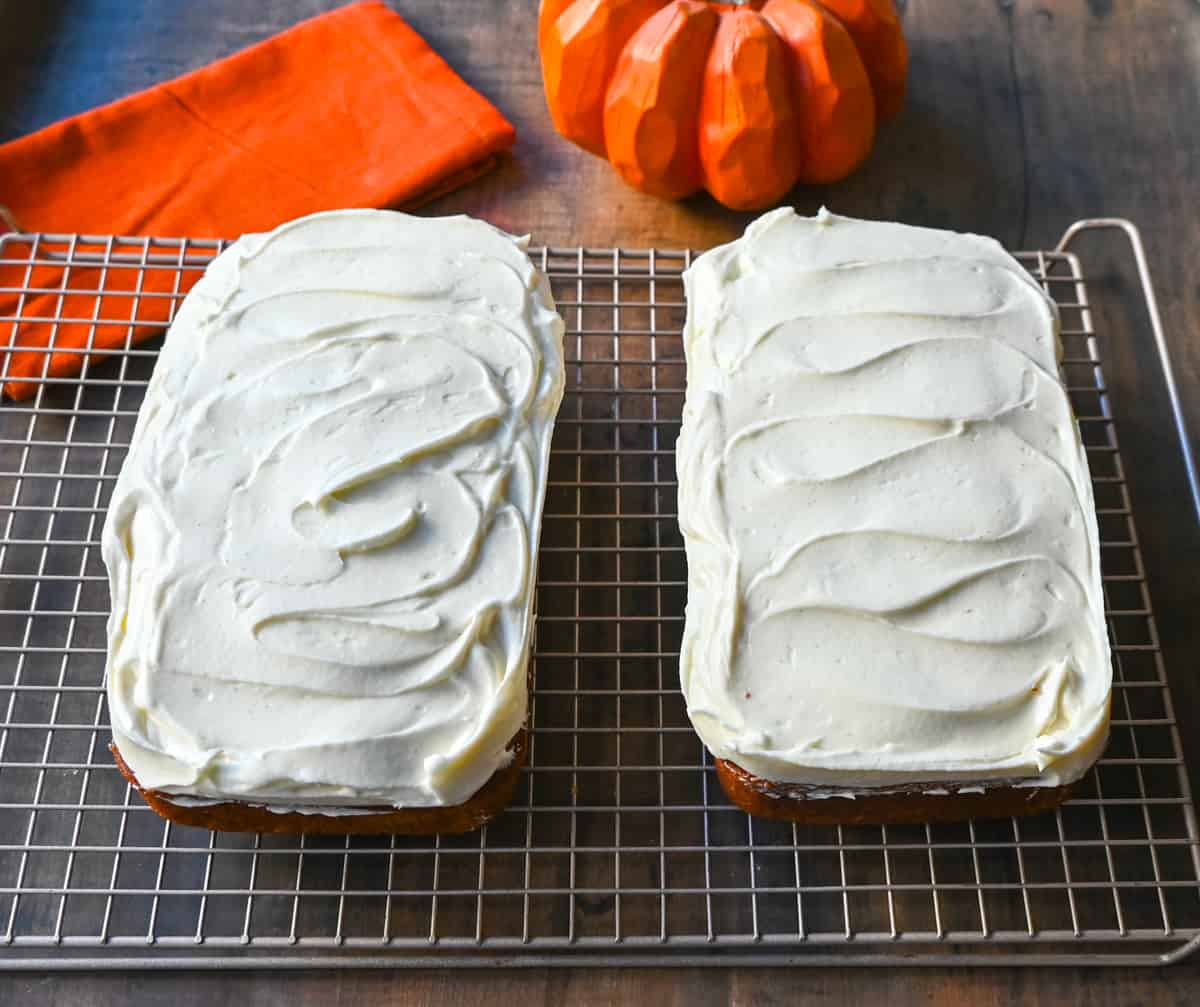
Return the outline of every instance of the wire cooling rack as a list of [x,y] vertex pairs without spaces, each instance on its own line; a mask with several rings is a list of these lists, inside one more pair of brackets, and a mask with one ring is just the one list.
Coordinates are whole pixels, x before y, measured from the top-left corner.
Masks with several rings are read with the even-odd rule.
[[[45,968],[503,964],[1168,962],[1200,945],[1200,862],[1197,830],[1080,265],[1066,250],[1019,256],[1061,306],[1066,376],[1089,450],[1103,542],[1104,584],[1116,661],[1111,744],[1073,799],[1055,813],[1024,819],[913,827],[803,827],[753,820],[728,803],[686,716],[676,677],[687,571],[676,516],[675,442],[684,392],[682,273],[688,252],[536,249],[567,323],[568,388],[554,440],[539,575],[530,759],[512,808],[486,828],[468,836],[319,838],[218,834],[164,823],[133,794],[111,764],[103,680],[107,586],[96,540],[157,352],[156,341],[132,343],[151,326],[161,330],[184,292],[222,245],[214,242],[12,234],[0,241],[0,341],[7,343],[19,326],[48,325],[52,342],[70,331],[119,347],[76,378],[40,378],[31,401],[0,404],[0,967]],[[1133,242],[1157,339],[1162,335],[1137,234],[1127,223]]]

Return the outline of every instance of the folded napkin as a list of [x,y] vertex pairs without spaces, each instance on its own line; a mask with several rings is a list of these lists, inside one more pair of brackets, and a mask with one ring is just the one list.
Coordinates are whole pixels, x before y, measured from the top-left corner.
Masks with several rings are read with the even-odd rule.
[[[271,228],[288,219],[320,210],[357,206],[410,208],[481,175],[515,139],[514,129],[488,101],[468,86],[401,18],[380,2],[358,3],[312,19],[266,41],[189,74],[0,146],[0,202],[23,231],[166,236],[228,237]],[[36,266],[28,277],[0,264],[0,285],[70,289],[61,307],[57,294],[28,296],[19,306],[21,318],[70,317],[65,301],[72,300],[97,323],[0,322],[0,367],[4,393],[15,399],[33,395],[39,384],[21,378],[77,374],[88,354],[158,333],[170,302],[169,298],[132,298],[136,270],[108,269],[103,276],[105,297],[97,299],[100,271]],[[170,292],[176,280],[172,270],[144,272],[140,293]],[[19,314],[16,298],[0,292],[0,317]]]

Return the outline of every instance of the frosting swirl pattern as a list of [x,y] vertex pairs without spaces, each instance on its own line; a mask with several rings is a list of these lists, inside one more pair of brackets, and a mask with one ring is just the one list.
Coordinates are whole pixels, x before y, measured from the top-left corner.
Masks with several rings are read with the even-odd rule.
[[507,745],[525,721],[535,562],[553,422],[563,392],[562,327],[546,281],[524,254],[522,242],[468,217],[424,219],[384,211],[342,211],[301,218],[265,235],[246,235],[215,260],[180,309],[158,360],[101,539],[112,595],[108,656],[108,691],[115,742],[142,786],[195,798],[305,807],[454,805],[469,799],[508,758]]
[[686,275],[688,390],[678,447],[679,511],[689,564],[688,606],[681,656],[681,682],[694,726],[711,751],[772,782],[879,787],[955,780],[1056,785],[1076,779],[1098,755],[1107,734],[1111,671],[1100,578],[1098,534],[1086,456],[1057,367],[1057,317],[1053,304],[1021,266],[990,238],[821,215],[804,219],[787,208],[762,216],[741,239],[700,256]]

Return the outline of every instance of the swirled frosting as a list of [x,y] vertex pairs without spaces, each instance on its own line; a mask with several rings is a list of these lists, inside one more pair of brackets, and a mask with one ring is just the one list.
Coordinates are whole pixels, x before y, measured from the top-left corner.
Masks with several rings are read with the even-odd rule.
[[562,328],[546,281],[527,259],[521,241],[468,217],[424,219],[382,211],[344,211],[304,217],[267,234],[246,235],[215,259],[181,307],[156,366],[110,506],[102,541],[112,594],[108,652],[108,694],[115,743],[142,786],[195,799],[229,799],[292,808],[453,805],[469,799],[510,757],[506,747],[525,721],[534,570],[553,422],[563,391]]
[[680,674],[691,720],[709,750],[770,781],[821,786],[879,787],[951,781],[1055,785],[1076,779],[1097,756],[1107,734],[1111,667],[1103,609],[1097,528],[1086,456],[1058,368],[1057,314],[1052,303],[1020,265],[990,238],[833,216],[803,218],[784,208],[758,219],[739,240],[701,255],[687,273],[687,393],[678,452],[680,522],[687,546],[689,589]]

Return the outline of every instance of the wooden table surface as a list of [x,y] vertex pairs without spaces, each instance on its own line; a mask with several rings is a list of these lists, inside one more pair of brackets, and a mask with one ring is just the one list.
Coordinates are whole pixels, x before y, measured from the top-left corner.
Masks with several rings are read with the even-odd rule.
[[[1068,224],[1081,216],[1129,216],[1145,235],[1191,428],[1200,432],[1200,5],[1190,0],[907,0],[903,15],[912,53],[909,100],[903,114],[884,131],[867,166],[843,185],[795,191],[789,200],[806,213],[825,203],[838,212],[993,234],[1011,248],[1051,248]],[[417,1003],[455,998],[554,1004],[637,1000],[663,1004],[833,1002],[985,1004],[1192,1004],[1200,1002],[1200,955],[1171,969],[947,970],[630,970],[182,975],[20,976],[0,979],[0,1002],[188,1005],[242,1001],[269,1004]],[[623,187],[607,166],[556,137],[544,109],[534,40],[535,0],[393,0],[393,4],[467,79],[491,98],[518,127],[514,156],[494,175],[433,205],[429,212],[468,212],[546,243],[700,248],[734,237],[748,220],[700,196],[679,204],[662,203]],[[0,0],[0,141],[211,61],[337,3],[324,0]],[[1105,345],[1107,368],[1167,665],[1193,780],[1200,778],[1200,689],[1197,676],[1200,541],[1132,273],[1117,242],[1096,236],[1084,247],[1093,295],[1106,306],[1095,319]]]

